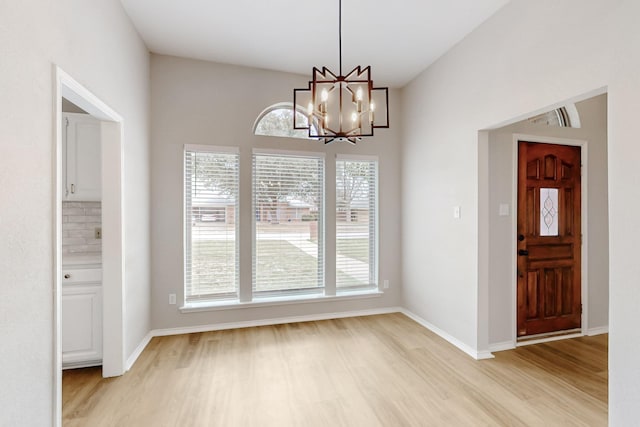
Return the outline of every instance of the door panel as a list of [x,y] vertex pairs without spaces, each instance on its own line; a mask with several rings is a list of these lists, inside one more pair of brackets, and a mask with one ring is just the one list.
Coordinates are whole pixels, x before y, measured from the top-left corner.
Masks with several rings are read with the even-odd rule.
[[581,198],[581,170],[580,147],[536,143],[520,141],[518,147],[518,249],[517,332],[518,337],[572,329],[581,327]]

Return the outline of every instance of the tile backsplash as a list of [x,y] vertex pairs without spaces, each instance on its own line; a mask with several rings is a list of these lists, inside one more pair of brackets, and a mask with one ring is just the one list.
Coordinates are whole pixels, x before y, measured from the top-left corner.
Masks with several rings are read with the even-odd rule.
[[101,229],[101,202],[63,202],[62,207],[62,224],[63,238],[62,245],[63,255],[101,255],[102,249],[102,240],[95,238],[96,233],[96,229]]

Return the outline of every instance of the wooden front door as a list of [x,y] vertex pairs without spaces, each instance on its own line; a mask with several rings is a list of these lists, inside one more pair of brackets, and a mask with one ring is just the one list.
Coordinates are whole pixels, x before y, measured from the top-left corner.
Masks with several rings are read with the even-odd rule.
[[518,141],[518,151],[517,286],[517,337],[549,333],[578,328],[581,324],[581,153],[580,147]]

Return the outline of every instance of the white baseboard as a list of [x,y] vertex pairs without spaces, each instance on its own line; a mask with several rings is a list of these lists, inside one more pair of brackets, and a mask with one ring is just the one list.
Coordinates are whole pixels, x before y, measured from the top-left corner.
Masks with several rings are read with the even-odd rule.
[[588,329],[586,333],[587,336],[592,336],[609,333],[609,329],[608,326],[602,326],[604,327],[600,327],[592,328]]
[[142,353],[153,337],[152,331],[148,332],[131,355],[127,358],[125,368],[125,372],[130,370],[138,358]]
[[367,310],[316,314],[310,315],[275,318],[257,320],[204,325],[178,328],[158,329],[151,331],[154,336],[164,336],[193,333],[243,328],[263,326],[324,320],[373,315],[394,313],[402,311],[397,307],[391,307],[389,308],[373,309]]
[[516,347],[513,342],[514,341],[504,341],[506,342],[495,343],[490,345],[489,347],[491,352],[497,352],[515,349]]
[[130,369],[153,337],[176,335],[234,329],[262,326],[325,320],[374,315],[395,313],[404,311],[399,307],[384,308],[354,311],[331,313],[325,313],[301,316],[296,316],[249,321],[202,325],[186,327],[161,329],[156,329],[151,331],[146,335],[126,362],[126,371]]
[[456,338],[418,316],[408,310],[401,308],[400,311],[405,315],[431,331],[458,348],[476,360],[489,359],[494,357],[489,350],[483,351],[478,351],[469,346]]

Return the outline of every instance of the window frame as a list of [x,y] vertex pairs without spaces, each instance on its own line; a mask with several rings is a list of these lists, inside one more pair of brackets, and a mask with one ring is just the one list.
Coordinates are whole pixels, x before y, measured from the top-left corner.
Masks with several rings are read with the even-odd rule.
[[[250,301],[263,300],[278,298],[289,300],[298,298],[326,296],[326,229],[325,225],[327,184],[326,175],[327,170],[326,163],[326,154],[321,152],[253,148],[251,158],[251,203],[252,215],[251,266]],[[255,201],[256,197],[255,188],[256,177],[255,164],[255,156],[274,156],[308,158],[316,158],[321,162],[320,167],[321,175],[318,187],[321,193],[318,203],[318,236],[319,254],[322,258],[321,265],[317,266],[319,277],[318,286],[313,288],[306,288],[284,289],[265,291],[256,291],[256,269],[257,227]]]
[[[337,295],[353,292],[378,290],[380,288],[379,279],[379,249],[380,245],[379,218],[380,195],[379,188],[380,164],[379,157],[374,155],[342,154],[336,154],[335,165],[335,191],[336,203],[335,208],[336,212],[335,219],[335,240],[336,272],[335,283]],[[338,188],[337,184],[338,176],[338,162],[365,162],[374,163],[375,171],[373,186],[374,190],[374,196],[373,205],[370,200],[369,220],[374,222],[373,226],[369,224],[368,229],[370,233],[368,237],[369,253],[369,271],[370,283],[363,285],[338,287],[338,269],[337,265],[338,249],[338,204],[337,200],[338,194]],[[374,209],[373,215],[371,215],[371,205]]]
[[[240,151],[238,147],[226,146],[185,144],[183,147],[182,162],[183,167],[182,174],[183,181],[182,186],[183,195],[182,212],[183,234],[183,301],[185,306],[200,304],[214,304],[221,302],[238,300],[241,292],[240,271],[240,241],[239,237],[240,227],[240,201],[241,189],[240,182],[241,170]],[[203,294],[193,297],[188,294],[188,276],[191,269],[188,263],[188,253],[190,253],[193,234],[192,226],[193,220],[193,204],[190,205],[192,211],[188,212],[187,177],[187,153],[205,153],[227,155],[235,155],[237,167],[235,203],[234,208],[234,252],[235,260],[234,283],[235,291],[216,294]]]

